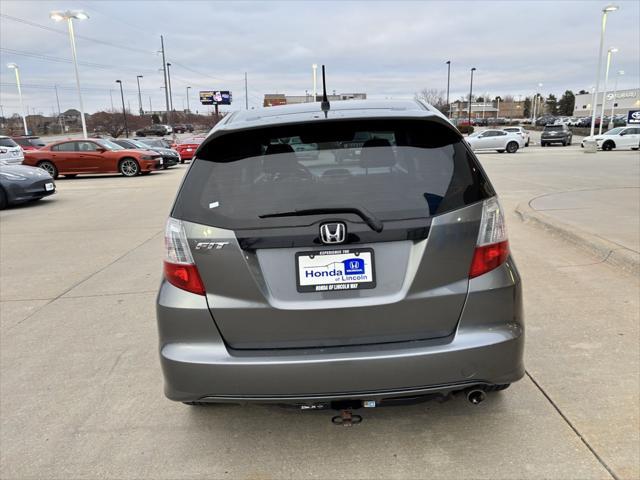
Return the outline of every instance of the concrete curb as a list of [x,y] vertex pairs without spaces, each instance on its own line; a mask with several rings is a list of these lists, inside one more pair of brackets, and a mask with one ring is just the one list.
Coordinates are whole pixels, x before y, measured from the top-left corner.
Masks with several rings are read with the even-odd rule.
[[631,250],[575,227],[566,224],[530,207],[528,203],[522,203],[517,205],[515,212],[523,222],[534,224],[567,241],[587,250],[598,257],[603,261],[634,275],[640,275],[640,253]]

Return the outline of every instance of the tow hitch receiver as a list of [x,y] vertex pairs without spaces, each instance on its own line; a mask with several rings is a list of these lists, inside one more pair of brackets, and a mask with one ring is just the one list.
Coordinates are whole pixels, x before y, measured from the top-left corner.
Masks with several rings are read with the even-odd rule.
[[336,425],[341,425],[344,427],[350,427],[356,424],[361,423],[363,419],[362,416],[353,414],[351,409],[345,409],[340,411],[340,415],[337,415],[332,418],[332,423]]

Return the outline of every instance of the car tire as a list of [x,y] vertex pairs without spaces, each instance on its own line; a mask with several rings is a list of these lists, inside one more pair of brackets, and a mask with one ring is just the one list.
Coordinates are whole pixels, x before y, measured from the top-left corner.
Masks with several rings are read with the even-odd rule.
[[77,174],[64,174],[65,179],[66,178],[70,178],[69,179],[77,177]]
[[530,142],[528,139],[526,143],[525,142],[525,147],[528,147]]
[[5,209],[8,205],[8,199],[6,194],[3,188],[0,188],[0,210],[1,210]]
[[42,169],[46,171],[51,175],[53,179],[57,179],[58,177],[58,170],[54,164],[50,161],[46,160],[38,163],[37,166]]
[[545,147],[546,145],[546,143],[542,142],[541,143],[541,147]]
[[615,144],[613,141],[609,140],[605,142],[604,142],[602,146],[602,150],[605,151],[610,151],[614,149],[615,148]]
[[565,140],[563,140],[562,143],[563,146],[567,146],[567,141]]
[[124,176],[128,177],[132,177],[137,176],[140,172],[140,167],[138,163],[134,158],[127,157],[120,160],[118,169],[120,173]]
[[511,154],[515,153],[518,151],[519,147],[518,143],[513,141],[512,141],[508,143],[506,147],[506,151]]
[[572,145],[572,137],[570,137],[567,142],[568,147],[569,146]]

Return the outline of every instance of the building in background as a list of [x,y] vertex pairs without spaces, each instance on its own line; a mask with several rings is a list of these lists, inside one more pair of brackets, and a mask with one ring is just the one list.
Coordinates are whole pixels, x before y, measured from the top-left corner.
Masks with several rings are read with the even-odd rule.
[[[296,96],[297,95],[273,94],[264,94],[263,107],[293,104],[308,103],[313,102],[313,94],[309,94]],[[348,100],[364,100],[368,97],[366,93],[351,93],[335,94],[327,95],[329,102]],[[319,102],[322,100],[322,96],[318,95],[315,101]]]
[[[629,112],[627,111],[640,109],[640,89],[630,89],[626,90],[620,90],[615,93],[615,114],[625,114]],[[575,94],[575,102],[573,115],[578,117],[591,115],[592,107],[593,93]],[[605,114],[610,114],[614,92],[609,92],[606,96],[606,103]],[[597,112],[601,112],[602,104],[602,94],[598,94]]]

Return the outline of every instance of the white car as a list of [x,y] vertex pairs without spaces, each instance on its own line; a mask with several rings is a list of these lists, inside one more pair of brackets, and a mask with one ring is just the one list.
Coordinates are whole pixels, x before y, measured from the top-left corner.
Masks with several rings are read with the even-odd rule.
[[584,147],[586,142],[595,138],[597,145],[597,147],[605,151],[616,149],[628,149],[637,150],[640,146],[640,126],[630,126],[626,127],[620,127],[614,128],[601,135],[585,137],[582,141],[581,146]]
[[473,151],[480,151],[495,150],[501,153],[505,152],[514,153],[520,148],[525,147],[525,142],[522,136],[516,133],[509,132],[502,130],[490,129],[474,133],[465,139],[471,147]]
[[0,136],[0,161],[5,164],[21,164],[24,159],[24,153],[22,149],[14,140],[9,137],[5,136]]
[[524,139],[525,143],[524,147],[528,147],[530,142],[530,134],[527,130],[522,127],[506,127],[501,130],[507,131],[505,132],[515,133],[519,135]]

